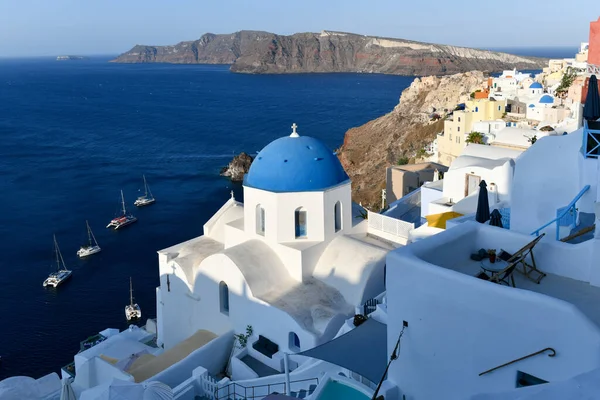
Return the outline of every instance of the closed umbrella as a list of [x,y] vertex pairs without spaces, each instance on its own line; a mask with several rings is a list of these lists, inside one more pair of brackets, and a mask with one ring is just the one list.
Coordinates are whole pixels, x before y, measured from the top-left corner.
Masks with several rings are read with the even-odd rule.
[[503,228],[502,217],[502,216],[498,209],[494,209],[491,214],[490,218],[490,222],[489,225],[498,227]]
[[62,387],[61,391],[60,400],[77,400],[76,396],[72,387],[71,384],[70,378],[64,378],[62,381]]
[[476,221],[482,223],[486,222],[490,219],[489,204],[488,196],[487,185],[483,179],[479,185],[480,189],[479,190],[477,206],[476,217]]
[[600,95],[598,89],[598,82],[596,76],[592,75],[589,80],[588,89],[583,114],[584,119],[590,121],[594,121],[600,118]]

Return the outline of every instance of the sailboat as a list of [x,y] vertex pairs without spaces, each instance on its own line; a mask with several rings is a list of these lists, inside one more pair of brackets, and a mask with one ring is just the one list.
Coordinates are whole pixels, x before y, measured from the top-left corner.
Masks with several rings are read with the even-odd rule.
[[89,245],[82,245],[78,251],[77,250],[77,255],[81,258],[100,252],[101,250],[95,238],[87,220],[86,221]]
[[135,200],[134,205],[138,207],[147,206],[152,204],[156,201],[155,200],[152,194],[146,181],[145,175],[143,175],[144,186],[145,194],[142,196],[140,196]]
[[56,272],[52,272],[48,277],[43,283],[43,287],[51,286],[56,288],[58,286],[64,281],[68,279],[72,275],[72,271],[66,269],[65,263],[59,248],[55,235],[54,236],[54,251],[56,256],[57,270]]
[[141,318],[141,310],[138,304],[133,302],[133,297],[132,280],[130,276],[130,304],[126,306],[125,307],[125,314],[128,321],[132,319],[137,319]]
[[132,215],[133,214],[128,214],[126,208],[124,199],[123,192],[121,189],[121,194],[122,212],[121,216],[112,219],[106,228],[114,227],[115,230],[128,225],[137,221],[137,218]]

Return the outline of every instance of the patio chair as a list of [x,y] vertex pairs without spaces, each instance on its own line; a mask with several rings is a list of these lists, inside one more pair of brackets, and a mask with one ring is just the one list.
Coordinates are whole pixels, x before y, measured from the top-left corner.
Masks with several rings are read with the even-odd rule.
[[[539,284],[542,278],[546,276],[546,274],[537,268],[533,252],[534,248],[540,240],[544,237],[545,233],[543,233],[530,242],[513,254],[509,253],[504,250],[499,254],[499,258],[505,261],[509,264],[521,265],[522,269],[516,269],[521,273],[534,282]],[[531,264],[526,261],[527,256],[530,256],[531,260]]]
[[516,268],[519,261],[517,261],[507,265],[504,269],[498,272],[492,273],[491,276],[482,271],[476,276],[481,279],[485,280],[499,284],[505,284],[508,286],[516,287],[514,280],[513,273]]

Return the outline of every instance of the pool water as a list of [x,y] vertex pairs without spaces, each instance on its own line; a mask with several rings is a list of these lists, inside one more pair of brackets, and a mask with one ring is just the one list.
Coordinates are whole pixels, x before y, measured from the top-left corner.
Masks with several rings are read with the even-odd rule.
[[370,400],[370,398],[361,392],[351,387],[337,381],[331,380],[326,383],[326,384],[322,391],[319,395],[318,400]]

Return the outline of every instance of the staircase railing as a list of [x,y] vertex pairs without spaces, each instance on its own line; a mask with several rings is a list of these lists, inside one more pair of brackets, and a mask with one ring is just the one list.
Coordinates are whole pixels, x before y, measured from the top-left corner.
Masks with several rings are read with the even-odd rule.
[[[215,389],[215,399],[218,400],[228,399],[235,400],[242,399],[247,400],[251,400],[268,396],[278,389],[278,393],[283,394],[287,392],[287,385],[285,381],[283,382],[273,383],[247,387],[235,382],[232,382],[225,386]],[[307,378],[309,379],[296,380],[290,382],[290,391],[293,384],[296,383],[313,382],[317,387],[319,382],[318,378]],[[266,388],[266,391],[261,389]]]
[[512,364],[526,359],[543,353],[549,351],[552,353],[548,354],[549,357],[553,357],[556,355],[556,351],[552,348],[548,347],[548,348],[543,349],[525,356],[511,361],[495,367],[485,371],[479,374],[479,376],[481,376],[489,373],[496,370]]
[[586,185],[564,209],[562,213],[560,213],[557,217],[536,230],[531,233],[531,235],[539,236],[541,231],[556,222],[556,240],[560,240],[560,232],[559,234],[560,229],[559,221],[570,213],[575,213],[576,209],[576,204],[583,195],[590,189],[590,185]]

